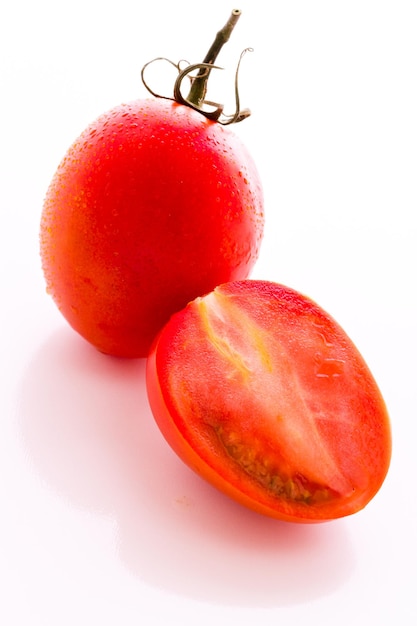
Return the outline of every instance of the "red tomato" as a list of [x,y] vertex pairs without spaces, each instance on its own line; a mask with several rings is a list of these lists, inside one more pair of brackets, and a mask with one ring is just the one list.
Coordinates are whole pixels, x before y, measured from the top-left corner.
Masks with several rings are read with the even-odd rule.
[[58,168],[46,196],[41,225],[41,256],[48,289],[63,315],[75,330],[100,350],[113,355],[128,357],[145,357],[153,338],[174,312],[183,308],[190,300],[211,290],[220,283],[247,277],[257,258],[264,226],[262,189],[258,174],[252,159],[240,140],[228,129],[185,106],[164,99],[147,99],[120,106],[106,113],[84,131],[71,147]]
[[150,403],[156,422],[169,444],[189,466],[219,489],[244,505],[266,515],[292,522],[320,522],[352,514],[363,508],[379,490],[388,470],[391,452],[390,424],[383,398],[371,373],[355,346],[336,322],[315,303],[291,289],[269,282],[247,280],[222,285],[206,296],[198,298],[173,317],[156,339],[148,359],[147,382]]

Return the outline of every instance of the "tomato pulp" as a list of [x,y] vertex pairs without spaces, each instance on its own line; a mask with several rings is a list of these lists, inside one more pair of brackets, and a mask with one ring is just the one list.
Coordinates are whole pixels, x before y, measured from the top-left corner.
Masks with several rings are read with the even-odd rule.
[[41,221],[41,257],[48,290],[70,325],[102,352],[130,358],[146,356],[153,338],[174,312],[180,310],[191,300],[211,290],[220,283],[248,277],[258,256],[264,225],[262,187],[256,167],[246,148],[233,132],[188,107],[163,99],[144,99],[116,107],[91,124],[73,144],[59,166],[48,190]]
[[150,406],[160,430],[177,454],[194,470],[219,489],[246,506],[266,515],[293,522],[316,522],[334,519],[357,512],[371,500],[382,485],[390,464],[391,438],[388,414],[378,386],[360,353],[339,325],[315,303],[292,289],[265,281],[245,280],[222,285],[204,297],[199,297],[174,316],[156,338],[148,360],[147,383]]

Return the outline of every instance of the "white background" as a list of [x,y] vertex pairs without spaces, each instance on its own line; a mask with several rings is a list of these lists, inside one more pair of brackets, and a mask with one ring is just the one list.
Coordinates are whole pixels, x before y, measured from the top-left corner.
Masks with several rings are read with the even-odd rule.
[[362,513],[318,527],[282,524],[242,509],[199,480],[173,454],[153,424],[144,389],[144,361],[119,361],[99,355],[68,327],[46,294],[38,254],[38,228],[44,194],[60,158],[84,127],[109,107],[147,94],[139,81],[142,64],[159,55],[199,62],[234,6],[218,0],[207,3],[183,0],[154,2],[90,0],[63,2],[21,0],[2,4],[0,11],[1,343],[0,468],[0,622],[8,626],[179,624],[183,626],[240,624],[413,625],[417,617],[417,457],[415,450],[417,409],[416,320],[417,6],[413,0],[304,0],[241,2],[242,17],[218,62],[225,67],[225,92],[230,88],[239,51],[250,45],[256,50],[244,59],[240,76],[242,104],[251,108],[254,116],[235,128],[254,155],[264,183],[267,221],[261,257],[252,276],[282,282],[311,296],[339,321],[363,353],[385,397],[391,415],[394,447],[391,469],[381,491]]

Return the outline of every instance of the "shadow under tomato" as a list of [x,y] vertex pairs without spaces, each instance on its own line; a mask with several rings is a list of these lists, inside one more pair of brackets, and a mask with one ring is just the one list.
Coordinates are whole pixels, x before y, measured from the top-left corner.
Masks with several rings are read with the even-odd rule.
[[333,592],[348,579],[354,566],[354,558],[345,521],[316,525],[300,525],[281,523],[249,511],[220,494],[185,467],[165,443],[153,420],[146,396],[144,360],[120,360],[101,355],[67,329],[60,329],[42,346],[27,370],[20,391],[20,432],[27,453],[35,469],[51,488],[73,505],[115,519],[117,527],[117,549],[122,563],[133,575],[149,585],[201,601],[234,606],[280,606],[310,601]]

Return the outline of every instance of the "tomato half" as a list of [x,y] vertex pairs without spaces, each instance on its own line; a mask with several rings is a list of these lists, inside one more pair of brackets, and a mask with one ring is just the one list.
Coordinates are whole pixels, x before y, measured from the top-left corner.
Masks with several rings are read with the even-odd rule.
[[47,193],[41,223],[41,257],[48,290],[70,325],[101,351],[118,356],[131,357],[146,357],[153,338],[174,312],[183,308],[190,300],[211,290],[221,282],[247,278],[258,256],[264,225],[262,188],[256,167],[246,148],[233,132],[186,106],[162,99],[144,99],[116,107],[91,124],[73,144],[59,166]]
[[390,464],[391,436],[388,414],[378,386],[360,353],[339,325],[313,301],[289,288],[270,282],[245,280],[222,285],[204,297],[199,297],[174,316],[157,337],[148,360],[147,383],[150,405],[159,428],[176,453],[194,470],[219,489],[244,505],[266,515],[293,522],[316,522],[334,519],[357,512],[371,500],[382,485]]

